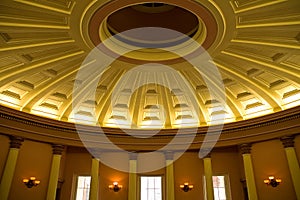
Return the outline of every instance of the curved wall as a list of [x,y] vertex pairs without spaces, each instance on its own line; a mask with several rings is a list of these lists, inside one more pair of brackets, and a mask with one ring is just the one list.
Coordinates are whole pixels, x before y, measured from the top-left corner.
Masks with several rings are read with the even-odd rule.
[[[51,143],[57,143],[67,146],[62,155],[59,178],[60,182],[59,187],[61,188],[60,199],[73,199],[76,175],[90,175],[92,156],[86,151],[75,132],[71,124],[37,118],[23,113],[17,118],[12,109],[1,108],[0,137],[0,175],[3,175],[4,167],[8,153],[9,145],[9,135],[15,135],[26,138],[20,149],[10,194],[9,199],[45,199],[47,191],[52,152]],[[296,154],[300,159],[299,108],[288,110],[276,115],[268,116],[255,120],[231,124],[224,127],[224,134],[211,153],[213,173],[216,175],[221,174],[228,174],[231,192],[231,199],[238,200],[244,199],[243,184],[241,180],[245,179],[242,157],[238,145],[244,143],[252,143],[252,149],[251,153],[256,184],[259,199],[296,199],[284,148],[279,138],[286,135],[294,135]],[[198,147],[197,142],[201,142],[201,128],[199,134],[195,140],[195,144],[177,160],[174,163],[175,196],[176,200],[187,199],[197,199],[203,197],[203,160],[198,157]],[[128,173],[117,171],[100,162],[99,173],[99,199],[128,199],[128,184],[129,178]],[[35,175],[42,182],[39,186],[29,189],[23,185],[22,179]],[[271,175],[282,178],[282,184],[275,188],[265,185],[262,181]],[[125,187],[117,193],[110,191],[107,186],[114,181],[118,181]],[[187,193],[180,190],[179,185],[187,181],[194,185],[194,189]],[[123,134],[111,129],[107,133],[112,137],[119,137]],[[157,174],[165,176],[165,168],[147,174]],[[172,130],[162,132],[157,137],[172,135]],[[82,126],[87,132],[91,132],[93,128]],[[137,161],[142,165],[143,161],[138,157]]]

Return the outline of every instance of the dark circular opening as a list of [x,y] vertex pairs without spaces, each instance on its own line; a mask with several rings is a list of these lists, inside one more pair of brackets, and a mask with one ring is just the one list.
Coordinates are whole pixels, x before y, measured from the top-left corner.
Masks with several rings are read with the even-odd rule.
[[[200,25],[197,16],[185,9],[175,6],[163,3],[144,3],[123,8],[111,14],[107,19],[107,28],[111,35],[118,35],[118,39],[128,44],[129,43],[135,46],[139,46],[144,47],[146,46],[151,48],[153,44],[157,45],[157,44],[161,45],[159,47],[169,46],[173,46],[182,43],[188,39],[188,38],[193,37],[198,30]],[[148,33],[132,35],[125,35],[119,34],[134,29],[146,28],[152,27],[161,28],[167,30],[171,30],[174,32],[178,32],[178,34],[167,34],[171,31],[163,31],[160,33]],[[182,35],[187,36],[182,38]]]

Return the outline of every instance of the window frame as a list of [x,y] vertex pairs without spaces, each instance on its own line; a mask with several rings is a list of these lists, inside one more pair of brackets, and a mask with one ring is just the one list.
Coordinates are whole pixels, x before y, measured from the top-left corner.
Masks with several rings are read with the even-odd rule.
[[161,177],[161,188],[162,196],[162,200],[165,200],[165,176],[161,174],[156,174],[152,175],[151,173],[151,175],[145,174],[140,174],[139,176],[138,174],[137,185],[138,183],[137,191],[137,195],[138,195],[137,199],[140,200],[144,200],[142,199],[141,198],[141,178],[144,177]]
[[[72,198],[70,199],[76,200],[77,195],[78,181],[79,177],[83,176],[87,177],[91,177],[91,175],[89,174],[77,174],[73,176],[73,183],[72,194]],[[90,187],[89,189],[89,196],[90,194]],[[90,183],[91,185],[91,180]]]
[[[223,176],[224,178],[225,190],[226,200],[232,200],[231,193],[230,181],[229,176],[228,174],[223,174],[219,173],[221,174],[214,174],[211,176]],[[203,187],[204,199],[207,200],[206,189],[206,185],[205,176],[203,176]]]

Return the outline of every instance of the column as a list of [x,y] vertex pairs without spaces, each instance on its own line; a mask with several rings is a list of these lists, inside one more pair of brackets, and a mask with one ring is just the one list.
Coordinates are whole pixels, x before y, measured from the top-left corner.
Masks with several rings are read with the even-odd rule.
[[210,153],[203,159],[204,165],[204,172],[205,178],[206,194],[207,200],[214,200],[213,182],[212,175],[213,177],[212,170],[212,165],[211,160]]
[[61,155],[64,149],[64,146],[62,145],[53,144],[52,147],[53,151],[52,162],[50,171],[48,187],[47,196],[47,200],[55,200],[59,174],[60,167]]
[[282,137],[281,140],[285,150],[288,163],[290,172],[292,179],[294,187],[296,193],[297,199],[300,199],[300,189],[299,191],[300,185],[300,173],[299,164],[295,150],[294,145],[294,137],[292,136],[284,136],[286,137]]
[[129,178],[128,195],[128,199],[131,200],[136,200],[137,198],[137,165],[137,155],[135,154],[130,154],[129,163]]
[[174,172],[173,157],[173,153],[169,152],[165,154],[166,158],[166,199],[169,200],[175,200],[174,187]]
[[244,168],[246,180],[246,183],[248,191],[248,199],[251,200],[258,200],[254,175],[252,162],[251,155],[251,144],[242,144],[240,147],[241,152],[243,157]]
[[93,157],[92,160],[91,174],[91,178],[90,195],[90,200],[98,200],[99,181],[99,161],[98,159]]
[[10,147],[7,159],[3,173],[3,174],[0,185],[0,199],[3,200],[7,200],[9,195],[11,185],[14,174],[15,169],[18,157],[19,151],[19,150],[24,139],[20,137],[11,136],[10,139]]

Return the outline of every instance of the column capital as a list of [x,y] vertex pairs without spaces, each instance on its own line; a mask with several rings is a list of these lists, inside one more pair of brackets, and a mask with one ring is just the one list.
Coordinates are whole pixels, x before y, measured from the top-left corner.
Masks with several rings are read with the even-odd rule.
[[100,159],[97,157],[91,156],[92,160],[97,160],[99,163]]
[[165,154],[165,159],[168,160],[173,160],[174,158],[174,152],[172,151],[167,151],[163,153]]
[[251,152],[251,150],[252,144],[241,144],[240,147],[241,153],[244,154],[250,154]]
[[293,147],[294,147],[294,136],[283,136],[285,137],[281,137],[280,139],[284,147],[284,148]]
[[203,157],[203,159],[207,158],[211,158],[211,153],[212,149],[201,149],[200,152],[201,155],[205,155]]
[[135,152],[131,152],[133,153],[129,153],[129,160],[137,160],[137,158],[138,154]]
[[62,145],[56,144],[52,144],[52,150],[54,155],[61,155],[64,149],[64,146]]
[[10,148],[13,148],[20,149],[21,146],[23,141],[25,140],[21,137],[14,136],[10,136]]

